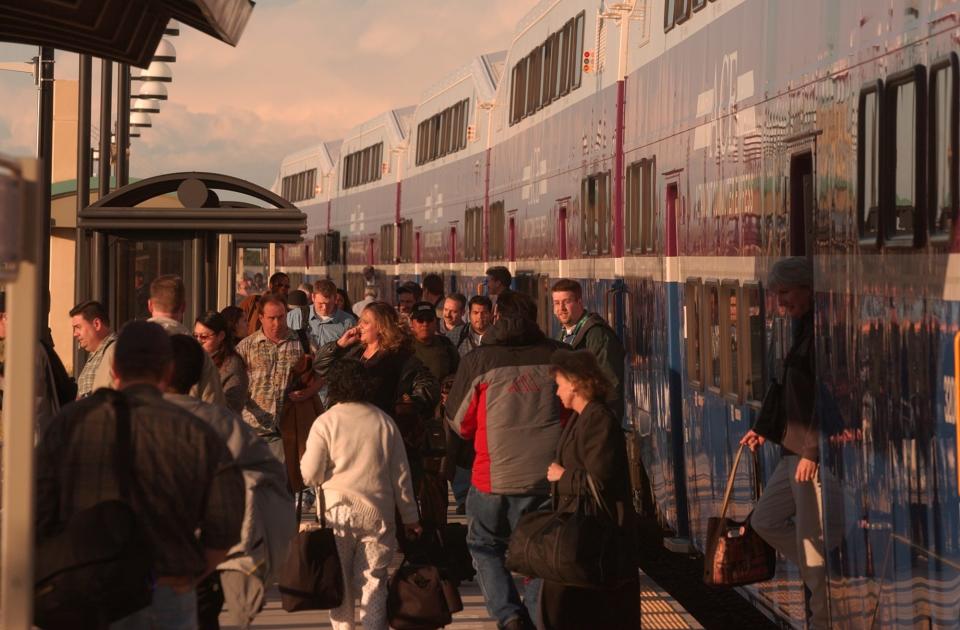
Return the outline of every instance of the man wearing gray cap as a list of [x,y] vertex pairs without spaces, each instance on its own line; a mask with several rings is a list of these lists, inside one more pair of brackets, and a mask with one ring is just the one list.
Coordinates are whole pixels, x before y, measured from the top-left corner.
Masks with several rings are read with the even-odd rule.
[[793,342],[784,360],[782,373],[771,386],[764,401],[764,407],[769,413],[761,412],[754,426],[740,442],[753,450],[769,439],[781,446],[781,458],[753,512],[750,523],[754,530],[771,545],[799,567],[802,579],[811,593],[809,627],[814,629],[829,628],[825,562],[823,550],[822,493],[819,466],[819,423],[813,408],[816,394],[813,305],[813,274],[811,262],[802,256],[779,260],[769,274],[768,289],[777,293],[781,309],[793,320]]

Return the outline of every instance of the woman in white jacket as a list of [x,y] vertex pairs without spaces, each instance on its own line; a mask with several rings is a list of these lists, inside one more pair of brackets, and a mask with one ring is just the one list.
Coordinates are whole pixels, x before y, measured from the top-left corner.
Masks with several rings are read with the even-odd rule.
[[333,529],[344,576],[344,599],[342,605],[330,611],[331,621],[334,630],[352,630],[355,626],[355,598],[360,597],[360,620],[364,628],[371,630],[387,630],[387,570],[396,549],[395,516],[399,512],[407,537],[417,537],[421,531],[404,444],[398,428],[389,416],[368,401],[373,390],[363,367],[358,360],[344,359],[331,366],[327,377],[330,408],[314,422],[300,463],[302,476],[307,485],[321,487],[329,526]]

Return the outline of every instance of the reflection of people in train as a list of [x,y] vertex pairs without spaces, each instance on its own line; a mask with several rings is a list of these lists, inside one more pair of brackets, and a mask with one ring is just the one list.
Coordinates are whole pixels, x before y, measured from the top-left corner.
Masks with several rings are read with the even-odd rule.
[[754,450],[768,438],[781,445],[781,460],[766,485],[751,518],[751,526],[766,541],[799,567],[802,579],[811,593],[809,628],[820,629],[829,628],[829,613],[826,586],[826,568],[824,563],[821,489],[819,463],[819,426],[814,410],[816,386],[813,309],[813,275],[811,262],[802,256],[778,260],[771,272],[767,286],[778,294],[780,305],[793,320],[793,342],[784,362],[780,403],[777,410],[768,417],[764,415],[740,442]]

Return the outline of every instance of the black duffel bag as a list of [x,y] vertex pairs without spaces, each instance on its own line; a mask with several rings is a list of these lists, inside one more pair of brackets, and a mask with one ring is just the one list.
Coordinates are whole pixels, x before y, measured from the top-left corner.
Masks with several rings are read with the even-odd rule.
[[299,532],[291,541],[286,561],[278,581],[282,607],[286,612],[295,612],[305,610],[322,610],[335,608],[341,605],[344,597],[343,575],[333,530],[327,527],[325,516],[325,505],[323,488],[318,488],[317,497],[320,504],[320,528],[314,528]]
[[615,588],[626,578],[626,558],[624,537],[597,489],[594,481],[588,472],[586,478],[591,497],[579,496],[575,512],[530,512],[522,516],[510,538],[505,567],[514,572],[574,587],[598,589]]
[[443,627],[452,623],[452,613],[464,609],[456,585],[443,577],[439,568],[433,564],[415,564],[406,559],[389,580],[387,604],[389,626],[395,630],[423,630]]
[[119,620],[151,604],[153,589],[153,546],[129,503],[134,476],[129,407],[123,393],[102,389],[94,395],[104,398],[112,405],[116,421],[115,473],[121,499],[103,501],[72,515],[57,535],[37,541],[34,608],[36,625],[45,629],[95,627]]

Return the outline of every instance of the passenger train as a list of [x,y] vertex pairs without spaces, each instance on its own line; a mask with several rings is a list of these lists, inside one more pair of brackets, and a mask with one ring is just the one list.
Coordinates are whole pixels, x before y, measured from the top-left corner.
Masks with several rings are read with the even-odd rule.
[[[657,512],[667,528],[702,551],[708,518],[717,514],[732,459],[788,346],[789,325],[763,283],[778,256],[807,255],[815,262],[818,399],[831,616],[834,627],[956,627],[960,618],[960,514],[956,418],[960,267],[957,215],[960,87],[960,1],[945,0],[544,0],[519,23],[505,53],[483,54],[429,88],[415,106],[393,109],[352,129],[344,138],[285,158],[275,188],[309,215],[309,237],[303,244],[278,247],[279,267],[308,279],[329,274],[359,296],[365,266],[374,266],[381,289],[389,298],[396,283],[433,271],[443,273],[451,291],[482,292],[485,267],[502,263],[515,272],[515,285],[538,299],[543,327],[552,331],[549,285],[560,276],[580,279],[589,308],[609,318],[627,347],[628,420]],[[775,579],[740,589],[752,602],[785,627],[803,627],[805,597],[796,567],[781,559]],[[736,477],[733,517],[745,518],[780,455],[769,443]]]

